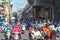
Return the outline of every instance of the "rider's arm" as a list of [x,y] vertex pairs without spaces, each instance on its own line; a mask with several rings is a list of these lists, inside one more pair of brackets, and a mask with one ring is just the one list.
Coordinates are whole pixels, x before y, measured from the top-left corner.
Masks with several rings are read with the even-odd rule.
[[44,38],[40,32],[38,32],[40,36],[40,38],[41,36],[43,40],[44,40]]
[[38,30],[39,35],[42,36],[42,35]]
[[32,31],[31,34],[32,37],[34,35],[34,31]]
[[31,33],[32,39],[34,39],[35,35],[34,37],[34,32]]
[[11,28],[12,30],[12,27]]
[[5,31],[7,31],[6,28],[5,26]]
[[56,26],[55,30],[56,32],[58,28]]

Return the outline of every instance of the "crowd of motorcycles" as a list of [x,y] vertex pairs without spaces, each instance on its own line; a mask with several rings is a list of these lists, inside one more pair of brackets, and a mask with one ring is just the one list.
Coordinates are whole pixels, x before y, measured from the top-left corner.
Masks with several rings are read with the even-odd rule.
[[[6,22],[2,24],[2,29],[1,33],[3,33],[5,38],[5,40],[20,40],[20,36],[21,32],[20,27],[18,25],[14,24],[15,25],[15,26],[14,26],[9,23],[11,22]],[[16,25],[17,30],[16,31],[15,27]],[[18,22],[17,21],[17,23],[18,23]]]
[[[55,38],[55,40],[60,40],[60,23],[58,23],[55,21],[54,23],[53,21],[49,21],[50,20],[46,21],[46,20],[43,20],[43,21],[40,20],[39,22],[37,20],[36,23],[31,22],[29,24],[26,23],[22,23],[18,21],[17,23],[14,23],[14,26],[12,26],[12,23],[9,22],[7,23],[7,22],[4,24],[2,25],[3,27],[2,27],[2,33],[4,33],[4,35],[6,40],[20,40],[21,39],[21,34],[24,34],[24,31],[27,30],[27,28],[29,29],[28,31],[29,31],[29,38],[30,38],[30,40],[52,40],[52,37],[49,38],[47,39],[46,37],[48,33],[47,32],[45,32],[42,29],[45,26],[49,26],[50,27],[50,33],[52,33],[50,34],[51,35],[51,34],[56,34],[54,36],[56,36]],[[31,35],[34,34],[35,30],[39,31],[41,33],[42,36],[39,35],[39,36],[34,37],[34,35]],[[32,31],[34,31],[33,34]],[[35,33],[35,34],[38,34],[38,33]],[[32,28],[30,29],[30,28]],[[35,29],[33,30],[33,29]],[[27,26],[28,25],[28,26]],[[30,25],[30,26],[29,25]],[[56,36],[57,35],[57,36]]]

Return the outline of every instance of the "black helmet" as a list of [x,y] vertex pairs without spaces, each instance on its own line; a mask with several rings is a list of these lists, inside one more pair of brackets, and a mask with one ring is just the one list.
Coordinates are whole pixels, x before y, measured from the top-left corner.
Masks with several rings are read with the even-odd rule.
[[51,24],[46,24],[46,26],[49,26]]

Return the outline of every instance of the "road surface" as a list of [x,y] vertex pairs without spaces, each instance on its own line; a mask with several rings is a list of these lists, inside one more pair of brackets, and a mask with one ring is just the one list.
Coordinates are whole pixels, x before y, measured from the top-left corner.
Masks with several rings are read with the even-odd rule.
[[29,31],[26,30],[24,34],[21,34],[21,40],[29,40]]
[[0,40],[5,39],[4,36],[3,32],[2,34],[1,31],[1,25],[0,27]]

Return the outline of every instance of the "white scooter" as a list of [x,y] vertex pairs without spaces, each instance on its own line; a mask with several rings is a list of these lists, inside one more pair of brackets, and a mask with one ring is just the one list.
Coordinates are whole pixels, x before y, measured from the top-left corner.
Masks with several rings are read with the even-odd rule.
[[21,33],[17,32],[14,32],[13,40],[14,39],[15,40],[19,40],[19,36],[20,38],[19,34]]
[[35,40],[42,40],[42,37],[38,36],[37,37],[36,35]]
[[22,34],[26,33],[24,32],[26,29],[26,25],[22,25]]
[[6,33],[6,40],[10,40],[11,36],[11,30],[7,30]]

